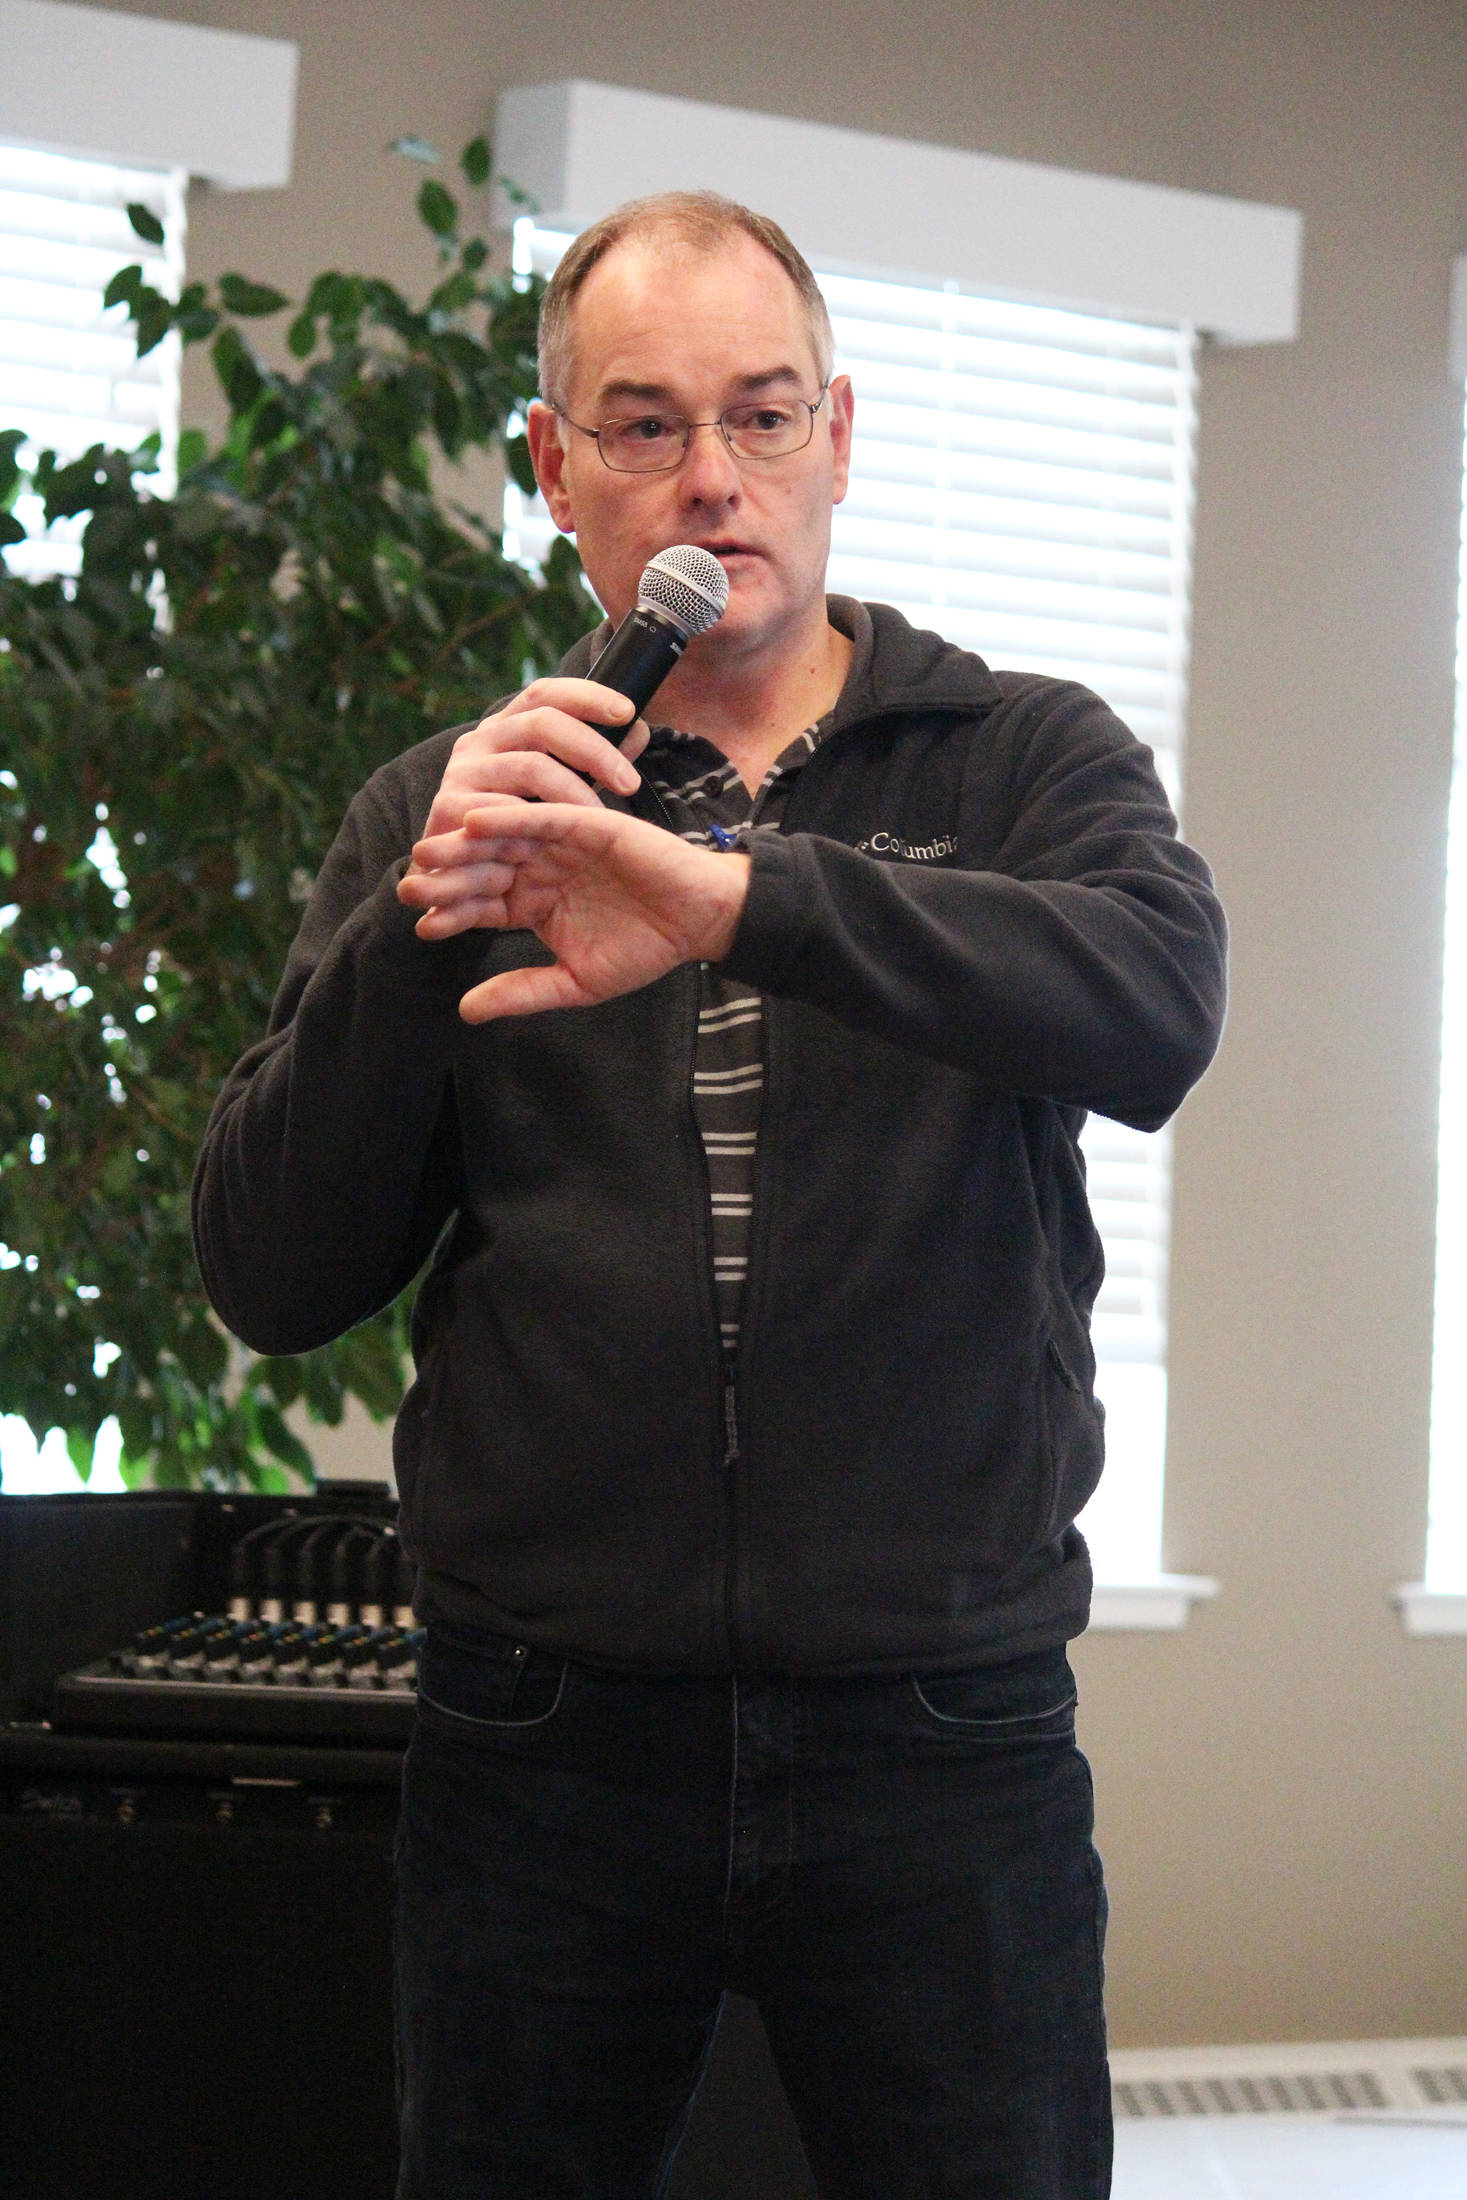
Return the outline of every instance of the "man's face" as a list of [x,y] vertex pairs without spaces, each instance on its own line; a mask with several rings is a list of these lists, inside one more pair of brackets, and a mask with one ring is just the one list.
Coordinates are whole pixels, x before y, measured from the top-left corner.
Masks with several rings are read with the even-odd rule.
[[[605,467],[595,443],[538,406],[530,418],[531,441],[542,489],[557,526],[575,533],[581,558],[598,598],[614,621],[634,607],[639,575],[652,555],[674,543],[697,543],[716,554],[730,578],[729,606],[718,626],[694,646],[707,661],[799,651],[825,626],[824,589],[832,508],[846,493],[850,437],[851,387],[842,376],[821,405],[809,447],[774,460],[738,461],[716,428],[696,432],[678,468],[650,475],[619,474]],[[567,412],[586,427],[655,410],[713,422],[726,407],[762,396],[818,398],[819,376],[802,302],[782,266],[753,239],[739,232],[709,254],[657,236],[624,240],[593,268],[577,297],[574,313],[574,370]]]

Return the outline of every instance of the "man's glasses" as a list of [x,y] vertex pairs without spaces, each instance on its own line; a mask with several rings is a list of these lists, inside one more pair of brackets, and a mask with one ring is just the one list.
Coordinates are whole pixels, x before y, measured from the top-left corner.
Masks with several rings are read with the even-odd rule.
[[812,441],[815,416],[829,391],[826,385],[814,402],[798,398],[781,398],[730,406],[714,421],[695,422],[673,413],[652,413],[607,421],[598,428],[584,426],[556,407],[559,416],[579,432],[595,441],[604,464],[611,470],[626,473],[650,473],[674,469],[682,462],[696,428],[718,428],[733,455],[742,460],[771,460],[798,452]]

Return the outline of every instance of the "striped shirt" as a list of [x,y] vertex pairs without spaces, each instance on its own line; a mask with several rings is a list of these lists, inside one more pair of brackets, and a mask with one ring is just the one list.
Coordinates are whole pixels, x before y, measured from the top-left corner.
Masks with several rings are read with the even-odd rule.
[[[707,1162],[715,1290],[723,1349],[730,1358],[737,1348],[748,1263],[755,1163],[764,1078],[763,1001],[757,991],[706,963],[701,966],[700,1008],[693,1076],[693,1107]],[[664,728],[654,729],[639,766],[684,840],[724,850],[746,846],[751,833],[778,829],[792,781],[828,730],[827,720],[799,734],[774,761],[752,798],[733,763],[704,738]]]

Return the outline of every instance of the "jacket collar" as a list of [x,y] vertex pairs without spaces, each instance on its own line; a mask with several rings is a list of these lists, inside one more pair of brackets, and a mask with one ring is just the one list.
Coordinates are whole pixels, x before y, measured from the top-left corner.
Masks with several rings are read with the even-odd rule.
[[[984,660],[927,630],[915,628],[892,607],[834,595],[827,597],[828,618],[853,644],[852,656],[832,720],[832,733],[893,713],[987,710],[1001,702],[1001,690]],[[567,653],[559,669],[567,676],[584,677],[613,633],[609,620],[580,638]]]
[[844,686],[836,705],[832,731],[895,712],[952,710],[966,713],[995,707],[1002,699],[1000,688],[985,661],[928,630],[913,628],[898,610],[883,604],[867,604],[845,596],[827,597],[829,621],[852,641],[853,651]]

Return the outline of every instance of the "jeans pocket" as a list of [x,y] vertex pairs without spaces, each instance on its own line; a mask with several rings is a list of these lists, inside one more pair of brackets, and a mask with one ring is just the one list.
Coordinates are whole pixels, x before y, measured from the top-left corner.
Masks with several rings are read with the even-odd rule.
[[430,1627],[422,1649],[418,1690],[419,1718],[451,1738],[471,1741],[477,1729],[488,1739],[491,1734],[543,1725],[559,1710],[565,1691],[569,1661],[507,1638],[449,1635]]
[[1068,1741],[1073,1737],[1077,1691],[1066,1656],[1061,1649],[1014,1660],[950,1672],[914,1673],[908,1677],[912,1694],[927,1728],[1000,1742],[1022,1742],[1053,1738]]

